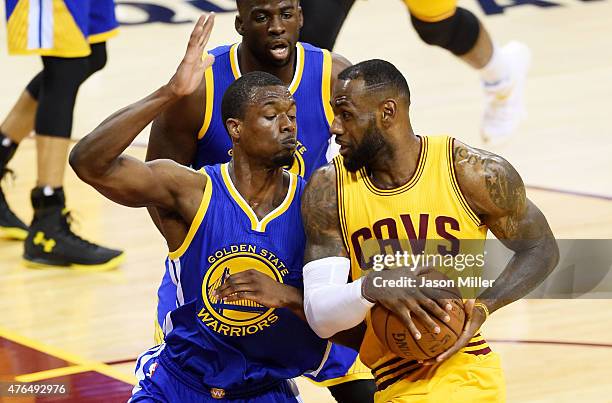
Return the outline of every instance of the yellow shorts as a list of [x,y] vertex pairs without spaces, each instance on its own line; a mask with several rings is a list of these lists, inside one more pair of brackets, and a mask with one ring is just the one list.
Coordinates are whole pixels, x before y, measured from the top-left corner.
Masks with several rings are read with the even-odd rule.
[[452,16],[455,12],[457,4],[457,0],[403,0],[412,15],[419,20],[427,22],[437,22]]
[[156,316],[154,320],[154,341],[155,345],[163,344],[164,340],[164,333],[158,321],[157,316]]
[[342,375],[338,376],[330,374],[329,362],[325,364],[321,374],[315,379],[308,376],[303,376],[303,377],[319,387],[328,387],[352,381],[361,380],[374,379],[370,369],[364,364],[363,365],[358,355],[350,368]]
[[491,403],[504,403],[506,394],[505,382],[499,356],[493,352],[483,355],[474,355],[461,352],[455,355],[440,365],[430,378],[415,381],[403,380],[397,382],[382,391],[376,392],[374,399],[375,403]]
[[67,58],[86,57],[91,53],[90,44],[103,42],[117,34],[117,28],[118,24],[115,17],[115,5],[113,0],[6,0],[8,44],[9,54],[25,55],[32,54]]

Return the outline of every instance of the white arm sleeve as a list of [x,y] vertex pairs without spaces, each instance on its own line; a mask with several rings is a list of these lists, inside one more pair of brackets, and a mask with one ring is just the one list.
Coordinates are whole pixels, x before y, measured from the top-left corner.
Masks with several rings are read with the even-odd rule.
[[318,336],[322,338],[328,338],[341,331],[353,328],[363,321],[368,311],[374,304],[362,297],[361,290],[362,278],[347,284],[350,268],[350,260],[343,257],[329,257],[310,262],[304,266],[303,272],[304,286],[304,309],[308,323]]

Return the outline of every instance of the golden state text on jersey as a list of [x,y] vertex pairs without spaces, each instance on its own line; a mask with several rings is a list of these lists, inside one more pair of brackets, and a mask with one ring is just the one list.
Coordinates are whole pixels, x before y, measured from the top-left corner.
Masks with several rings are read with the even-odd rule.
[[283,284],[283,277],[289,273],[287,267],[283,261],[272,252],[250,244],[240,244],[222,248],[211,255],[206,259],[211,265],[207,271],[202,284],[202,297],[204,305],[198,316],[207,326],[219,334],[233,336],[242,336],[254,334],[271,326],[278,321],[278,317],[274,312],[275,310],[246,299],[233,302],[226,302],[216,297],[214,293],[222,286],[230,275],[250,269],[254,269]]

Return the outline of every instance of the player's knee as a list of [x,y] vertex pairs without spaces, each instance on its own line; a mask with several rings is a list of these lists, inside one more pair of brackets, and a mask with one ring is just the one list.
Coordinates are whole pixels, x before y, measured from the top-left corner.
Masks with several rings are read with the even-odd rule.
[[74,107],[79,87],[85,81],[89,74],[89,64],[86,58],[65,58],[43,57],[44,68],[35,125],[35,129],[37,133],[55,137],[69,138],[71,134]]
[[458,7],[452,16],[437,22],[429,22],[418,19],[413,15],[411,15],[412,24],[422,40],[426,43],[444,48],[459,56],[468,53],[474,46],[478,38],[480,31],[480,24],[478,18],[468,10]]
[[28,92],[33,99],[38,100],[40,94],[40,90],[42,85],[42,72],[40,72],[30,81],[26,87],[27,92]]
[[51,58],[43,57],[44,66],[42,86],[44,91],[49,91],[54,95],[60,92],[64,95],[67,93],[76,92],[82,83],[85,81],[89,74],[89,63],[87,58]]
[[93,44],[91,46],[91,54],[88,58],[89,62],[89,73],[90,75],[98,71],[102,70],[105,66],[107,62],[107,57],[106,46],[105,41],[101,43]]

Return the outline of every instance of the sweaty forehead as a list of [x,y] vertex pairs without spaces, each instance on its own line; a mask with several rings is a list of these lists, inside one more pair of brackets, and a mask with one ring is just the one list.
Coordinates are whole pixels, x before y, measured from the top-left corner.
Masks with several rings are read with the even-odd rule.
[[368,95],[367,90],[365,87],[365,82],[361,79],[352,79],[348,80],[337,80],[333,90],[332,99],[332,106],[340,106],[344,105],[351,106],[358,106],[363,104],[366,95]]
[[257,88],[256,90],[251,93],[251,103],[260,106],[270,103],[293,103],[294,101],[293,97],[289,90],[284,86],[269,86]]

